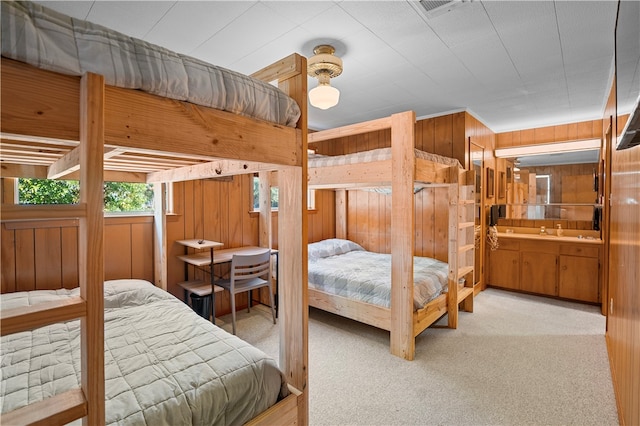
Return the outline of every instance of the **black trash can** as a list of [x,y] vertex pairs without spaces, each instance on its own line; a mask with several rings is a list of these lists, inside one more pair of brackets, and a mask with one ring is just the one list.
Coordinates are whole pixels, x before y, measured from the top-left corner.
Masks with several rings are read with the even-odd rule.
[[210,319],[211,301],[211,295],[201,296],[191,292],[190,298],[191,296],[191,305],[193,310],[199,315],[208,320]]

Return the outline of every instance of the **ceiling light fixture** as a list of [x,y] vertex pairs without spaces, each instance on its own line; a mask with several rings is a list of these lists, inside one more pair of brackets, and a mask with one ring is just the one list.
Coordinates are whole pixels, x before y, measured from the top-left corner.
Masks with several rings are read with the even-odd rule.
[[325,110],[338,104],[340,91],[330,85],[330,79],[339,76],[342,72],[342,60],[334,55],[335,51],[334,47],[329,45],[319,45],[314,48],[314,56],[308,59],[308,67],[307,71],[309,76],[318,78],[318,86],[312,89],[308,94],[311,105],[317,108]]

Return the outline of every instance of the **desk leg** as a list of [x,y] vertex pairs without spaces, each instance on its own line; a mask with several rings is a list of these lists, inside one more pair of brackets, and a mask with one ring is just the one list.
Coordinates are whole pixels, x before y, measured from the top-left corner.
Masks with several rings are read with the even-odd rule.
[[214,249],[212,246],[210,250],[211,256],[210,271],[211,293],[211,316],[212,314],[211,320],[214,325],[215,323],[215,290],[214,267]]
[[278,266],[279,260],[279,252],[275,252],[276,269],[275,267],[276,273],[276,292],[274,300],[275,306],[275,310],[276,318],[278,318],[278,308],[279,302],[278,304],[279,294],[279,268],[278,270],[279,264]]
[[[184,262],[184,279],[186,283],[189,280],[188,271],[189,264],[186,262]],[[189,301],[189,293],[185,288],[184,293],[184,303],[190,306]],[[188,255],[188,247],[185,246],[185,255]]]

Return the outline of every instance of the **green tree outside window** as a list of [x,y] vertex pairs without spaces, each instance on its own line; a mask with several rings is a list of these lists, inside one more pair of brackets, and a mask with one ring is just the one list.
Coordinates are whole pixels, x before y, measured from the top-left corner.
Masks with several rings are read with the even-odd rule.
[[[18,199],[20,204],[77,204],[79,200],[79,182],[75,181],[19,178],[18,183]],[[104,200],[105,212],[153,212],[153,184],[117,182],[104,182]]]

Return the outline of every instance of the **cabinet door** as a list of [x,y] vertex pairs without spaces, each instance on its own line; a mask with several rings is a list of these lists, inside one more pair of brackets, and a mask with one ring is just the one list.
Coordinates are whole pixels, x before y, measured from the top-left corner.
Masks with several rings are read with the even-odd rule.
[[547,295],[557,295],[557,255],[548,253],[528,252],[525,251],[521,253],[521,260],[522,264],[521,268],[520,285],[520,290]]
[[566,298],[596,303],[599,302],[599,271],[598,258],[561,255],[559,266],[559,296]]
[[490,283],[493,285],[505,288],[514,289],[520,289],[519,278],[519,252],[510,250],[501,250],[499,249],[490,253]]

